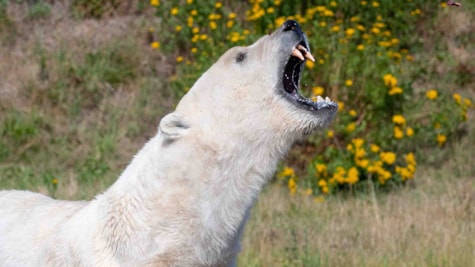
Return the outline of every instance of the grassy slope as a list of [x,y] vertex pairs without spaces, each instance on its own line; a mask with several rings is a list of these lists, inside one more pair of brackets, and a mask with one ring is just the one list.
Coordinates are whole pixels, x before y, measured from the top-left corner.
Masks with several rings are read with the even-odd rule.
[[[59,198],[74,199],[90,198],[108,186],[117,176],[134,154],[155,131],[160,116],[172,109],[175,98],[164,82],[173,72],[163,57],[149,48],[144,33],[152,18],[124,17],[100,21],[69,19],[66,7],[56,4],[47,18],[35,20],[21,15],[26,13],[26,6],[12,5],[9,10],[13,22],[8,22],[1,38],[0,55],[0,168],[0,188],[19,188],[43,192]],[[402,189],[389,194],[359,195],[355,197],[335,196],[320,204],[299,196],[290,199],[285,189],[272,185],[267,187],[253,212],[253,216],[246,230],[240,262],[243,266],[474,266],[475,240],[475,212],[474,155],[475,135],[472,128],[468,135],[453,147],[452,153],[439,153],[428,150],[427,155],[441,155],[446,157],[439,166],[419,166],[415,187]],[[431,59],[430,55],[421,54],[421,58]],[[455,51],[453,55],[463,57],[460,51]],[[54,177],[60,181],[57,185],[52,184]],[[80,90],[87,95],[75,95]],[[95,99],[85,103],[82,99]]]

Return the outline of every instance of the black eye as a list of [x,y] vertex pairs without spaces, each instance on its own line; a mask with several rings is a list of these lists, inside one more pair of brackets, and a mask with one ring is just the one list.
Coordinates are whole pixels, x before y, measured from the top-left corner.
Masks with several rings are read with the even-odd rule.
[[235,60],[237,60],[235,61],[239,63],[241,62],[245,59],[247,54],[244,52],[239,52],[237,55]]

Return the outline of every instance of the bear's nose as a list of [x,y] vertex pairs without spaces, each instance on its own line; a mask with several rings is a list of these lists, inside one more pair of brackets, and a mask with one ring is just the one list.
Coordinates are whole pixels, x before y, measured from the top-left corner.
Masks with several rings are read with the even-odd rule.
[[283,25],[283,31],[293,31],[302,32],[302,30],[299,24],[294,20],[287,20]]

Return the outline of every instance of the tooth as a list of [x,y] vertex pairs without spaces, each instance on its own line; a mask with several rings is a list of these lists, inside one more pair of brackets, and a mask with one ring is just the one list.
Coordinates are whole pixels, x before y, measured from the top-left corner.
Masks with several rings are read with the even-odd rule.
[[309,59],[310,61],[315,62],[315,60],[313,56],[309,53],[306,53],[305,56],[305,58]]
[[315,60],[311,53],[303,46],[299,44],[297,47],[298,50],[303,50],[304,52],[304,54],[305,58],[306,58],[312,61],[313,62],[315,62]]
[[298,49],[294,48],[292,51],[292,55],[297,57],[302,60],[304,60],[304,58],[302,54]]
[[325,99],[326,102],[331,102],[331,99],[327,96]]
[[323,100],[324,99],[320,96],[317,96],[317,102],[322,102]]

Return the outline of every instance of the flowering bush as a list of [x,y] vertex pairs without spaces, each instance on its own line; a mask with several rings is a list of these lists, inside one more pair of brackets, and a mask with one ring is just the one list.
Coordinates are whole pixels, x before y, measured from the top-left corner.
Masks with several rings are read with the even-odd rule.
[[171,83],[179,95],[184,94],[196,79],[230,46],[248,44],[266,32],[279,26],[288,19],[298,20],[306,32],[316,60],[305,62],[308,69],[302,76],[302,90],[309,95],[328,95],[339,102],[339,113],[332,127],[324,133],[311,136],[307,145],[313,153],[307,156],[306,169],[296,170],[284,165],[278,175],[280,181],[284,181],[292,194],[298,192],[317,196],[357,187],[364,181],[369,181],[381,187],[402,184],[415,177],[417,148],[426,147],[443,148],[462,122],[467,120],[467,111],[472,105],[471,101],[456,93],[451,95],[443,88],[416,88],[412,85],[411,66],[419,64],[408,48],[416,44],[411,35],[422,16],[430,16],[445,5],[432,4],[421,0],[402,2],[356,1],[349,4],[336,1],[321,1],[322,5],[313,5],[309,1],[251,0],[247,3],[233,2],[164,1],[152,0],[150,4],[156,7],[157,16],[161,18],[160,31],[150,31],[154,37],[151,43],[152,49],[159,49],[176,60],[176,75],[171,77]]

